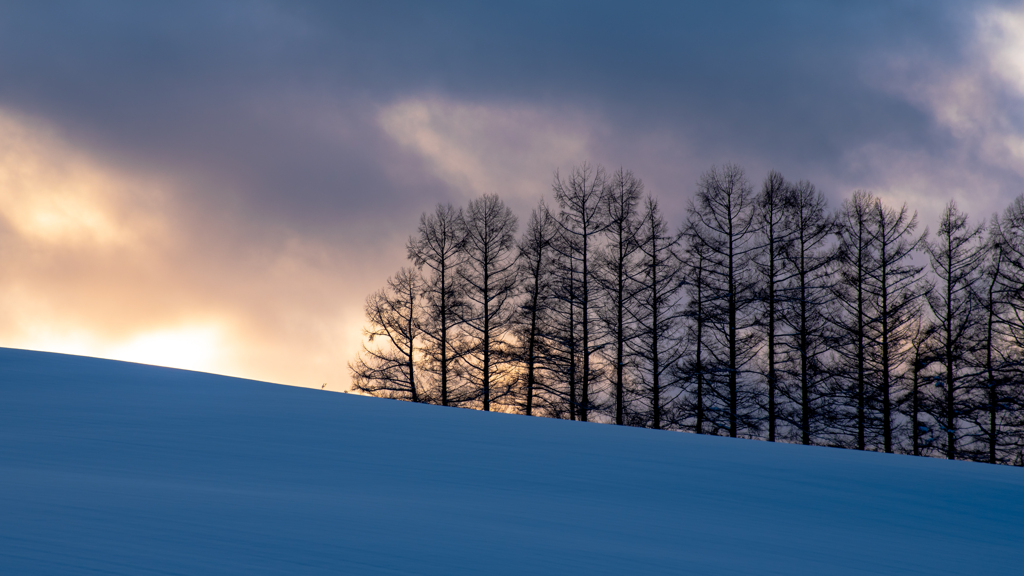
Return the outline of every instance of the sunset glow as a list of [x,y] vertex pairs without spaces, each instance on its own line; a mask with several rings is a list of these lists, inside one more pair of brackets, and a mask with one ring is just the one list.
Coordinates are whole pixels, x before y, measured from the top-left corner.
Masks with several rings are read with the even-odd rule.
[[166,330],[138,335],[125,343],[114,345],[107,353],[97,355],[149,364],[209,371],[217,369],[218,352],[221,348],[219,336],[214,328],[197,327],[174,330]]
[[28,336],[21,345],[32,349],[106,358],[169,367],[203,371],[230,371],[233,367],[222,362],[221,355],[227,348],[215,326],[192,326],[173,329],[166,329],[135,335],[124,341],[102,340],[87,332],[63,333],[58,331],[40,330],[34,337]]
[[0,574],[270,573],[285,574],[793,574],[1008,574],[1024,565],[1024,150],[1024,0],[433,1],[207,0],[0,1],[0,569]]
[[[209,371],[318,387],[328,380],[340,386],[344,363],[327,355],[308,356],[300,369],[295,366],[296,348],[310,348],[308,339],[328,337],[344,342],[347,334],[302,333],[285,345],[267,336],[276,318],[241,319],[249,303],[275,302],[268,316],[289,316],[288,322],[307,323],[307,313],[317,316],[324,307],[300,300],[303,280],[330,270],[319,270],[324,251],[315,242],[288,240],[255,262],[222,261],[226,255],[209,252],[190,235],[200,230],[182,215],[189,211],[174,202],[174,187],[165,183],[166,195],[161,189],[159,175],[130,174],[90,154],[77,150],[44,123],[0,113],[0,212],[7,251],[2,276],[0,308],[6,321],[0,324],[0,345],[99,357],[187,369]],[[182,316],[195,315],[195,308],[219,311],[196,323],[179,323]],[[359,338],[359,323],[350,320],[346,325],[351,347]],[[256,288],[237,289],[217,273],[235,273],[237,281]],[[316,306],[315,311],[302,312],[303,303]],[[272,297],[273,291],[284,291],[285,295]]]
[[136,239],[130,227],[138,222],[122,221],[113,209],[114,195],[125,187],[125,183],[97,166],[39,127],[4,116],[0,109],[0,215],[13,230],[26,241],[69,246],[95,245],[100,246],[127,245]]
[[987,2],[895,7],[885,3],[797,6],[744,2],[729,9],[713,4],[669,4],[634,10],[606,4],[581,12],[572,3],[548,6],[543,18],[526,6],[384,8],[375,6],[213,3],[182,5],[121,4],[111,10],[71,7],[48,10],[20,4],[0,8],[0,319],[0,344],[193,368],[305,386],[348,388],[350,362],[363,340],[364,300],[407,261],[406,243],[421,215],[443,202],[461,206],[485,193],[499,194],[523,221],[542,197],[550,199],[553,174],[585,161],[634,171],[660,200],[668,222],[680,225],[700,174],[713,165],[737,162],[756,178],[772,169],[813,182],[835,206],[854,189],[870,190],[890,202],[906,202],[932,230],[946,200],[955,199],[978,220],[1004,208],[1024,187],[1024,13],[1019,6]]

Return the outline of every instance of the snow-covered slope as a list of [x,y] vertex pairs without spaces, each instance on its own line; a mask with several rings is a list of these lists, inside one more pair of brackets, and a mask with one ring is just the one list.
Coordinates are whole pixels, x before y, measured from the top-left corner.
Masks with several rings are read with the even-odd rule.
[[0,574],[787,574],[1024,574],[1024,469],[649,431],[425,406],[95,359],[0,348]]

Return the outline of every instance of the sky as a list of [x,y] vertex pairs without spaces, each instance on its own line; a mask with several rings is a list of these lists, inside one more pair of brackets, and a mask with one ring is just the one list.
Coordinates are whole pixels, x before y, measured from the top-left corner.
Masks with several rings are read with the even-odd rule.
[[953,199],[979,223],[1024,193],[1024,2],[752,1],[692,2],[435,2],[12,2],[0,4],[0,346],[82,354],[221,373],[294,385],[347,389],[347,365],[360,347],[364,298],[407,262],[405,244],[421,214],[443,201],[461,205],[485,193],[498,193],[522,219],[550,190],[553,174],[585,161],[634,171],[661,203],[670,221],[680,223],[700,173],[717,164],[739,163],[756,186],[771,168],[794,180],[811,180],[836,206],[855,189],[870,190],[891,203],[907,203],[933,231],[944,204]]

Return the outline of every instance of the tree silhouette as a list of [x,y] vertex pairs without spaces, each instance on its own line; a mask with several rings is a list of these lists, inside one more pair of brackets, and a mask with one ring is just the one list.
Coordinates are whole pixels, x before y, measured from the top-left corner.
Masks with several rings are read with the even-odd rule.
[[707,390],[725,407],[715,406],[716,420],[725,419],[721,426],[728,430],[729,436],[736,437],[742,427],[752,432],[756,431],[757,419],[751,408],[756,392],[745,385],[742,376],[757,352],[758,337],[754,329],[756,296],[751,264],[758,246],[756,240],[755,204],[751,188],[741,168],[734,165],[726,165],[721,168],[712,168],[701,176],[696,194],[688,209],[689,240],[700,245],[707,258],[704,328],[714,335],[705,351],[713,360],[714,368],[724,374],[725,390],[713,385]]
[[517,292],[515,236],[517,221],[511,210],[495,195],[486,195],[470,202],[462,220],[463,256],[458,272],[464,294],[465,306],[460,307],[462,327],[466,334],[467,349],[462,356],[469,380],[478,387],[475,395],[479,397],[484,411],[489,411],[493,400],[503,400],[511,394],[515,384],[513,344],[511,340],[515,299]]
[[407,247],[409,257],[419,269],[426,269],[430,274],[425,283],[424,292],[426,303],[426,311],[423,323],[425,370],[436,378],[436,393],[430,395],[445,406],[463,403],[473,396],[471,392],[456,384],[458,373],[458,362],[465,349],[456,331],[464,314],[464,286],[457,272],[463,258],[464,236],[463,213],[449,204],[439,204],[433,214],[422,214],[417,235],[410,238]]
[[410,268],[403,268],[387,281],[387,287],[368,296],[364,309],[369,326],[363,332],[370,344],[363,343],[363,352],[349,367],[353,380],[353,388],[359,392],[385,397],[419,402],[422,398],[417,388],[416,369],[417,343],[421,336],[421,304],[420,295],[422,284],[418,272]]

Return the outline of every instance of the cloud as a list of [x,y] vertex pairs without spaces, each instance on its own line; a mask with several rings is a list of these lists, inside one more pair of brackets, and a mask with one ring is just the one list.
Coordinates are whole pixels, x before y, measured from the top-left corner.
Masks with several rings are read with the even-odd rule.
[[121,210],[120,198],[129,193],[138,198],[149,195],[152,200],[158,195],[151,184],[140,181],[118,181],[92,164],[85,158],[64,146],[56,137],[40,127],[34,127],[27,121],[0,111],[0,215],[7,227],[24,241],[59,246],[85,246],[128,249],[149,242],[162,233],[156,220],[141,212]]
[[84,150],[42,121],[0,110],[0,240],[5,262],[0,272],[0,341],[3,345],[91,355],[224,373],[318,387],[326,381],[337,387],[346,385],[345,356],[359,345],[359,304],[374,278],[358,279],[363,268],[321,238],[303,234],[284,226],[268,226],[234,217],[231,211],[210,204],[205,218],[196,217],[198,207],[180,205],[196,196],[179,181],[154,173],[133,173]]
[[1023,189],[1021,11],[1007,3],[739,2],[644,5],[573,3],[387,5],[305,2],[143,4],[114,2],[100,8],[10,3],[0,7],[0,249],[0,343],[101,354],[146,354],[157,347],[175,351],[186,365],[298,384],[348,383],[345,365],[359,347],[363,299],[401,266],[419,214],[440,202],[460,203],[486,192],[499,193],[522,218],[550,188],[552,173],[585,160],[635,170],[677,224],[701,172],[716,163],[740,162],[755,185],[770,168],[817,183],[836,205],[854,188],[870,188],[894,202],[907,200],[928,225],[952,196],[977,218],[1001,208]]
[[1024,6],[1013,9],[995,7],[984,11],[977,17],[978,41],[987,56],[990,72],[1015,89],[1018,95],[1024,96]]
[[946,69],[939,63],[929,63],[925,70],[931,71],[913,85],[916,94],[908,92],[907,97],[918,101],[931,111],[936,121],[962,145],[971,147],[978,160],[994,168],[1008,170],[1024,178],[1024,8],[1013,11],[1002,8],[992,8],[982,12],[976,17],[974,42],[968,47],[972,58],[962,66]]
[[495,193],[507,200],[530,208],[550,188],[552,175],[557,170],[586,160],[592,156],[591,142],[601,124],[578,113],[542,109],[521,104],[476,104],[438,97],[422,98],[413,97],[382,107],[378,115],[379,124],[386,133],[398,143],[422,157],[433,174],[461,193],[464,201],[488,193]]
[[966,31],[956,57],[929,50],[904,50],[875,55],[865,79],[867,83],[910,104],[925,114],[930,123],[919,142],[902,139],[879,139],[846,148],[822,180],[845,188],[870,188],[893,203],[907,202],[910,208],[921,212],[922,223],[934,229],[944,203],[953,199],[977,221],[1003,210],[1024,188],[1024,56],[1024,9],[979,5],[976,12],[964,15]]

